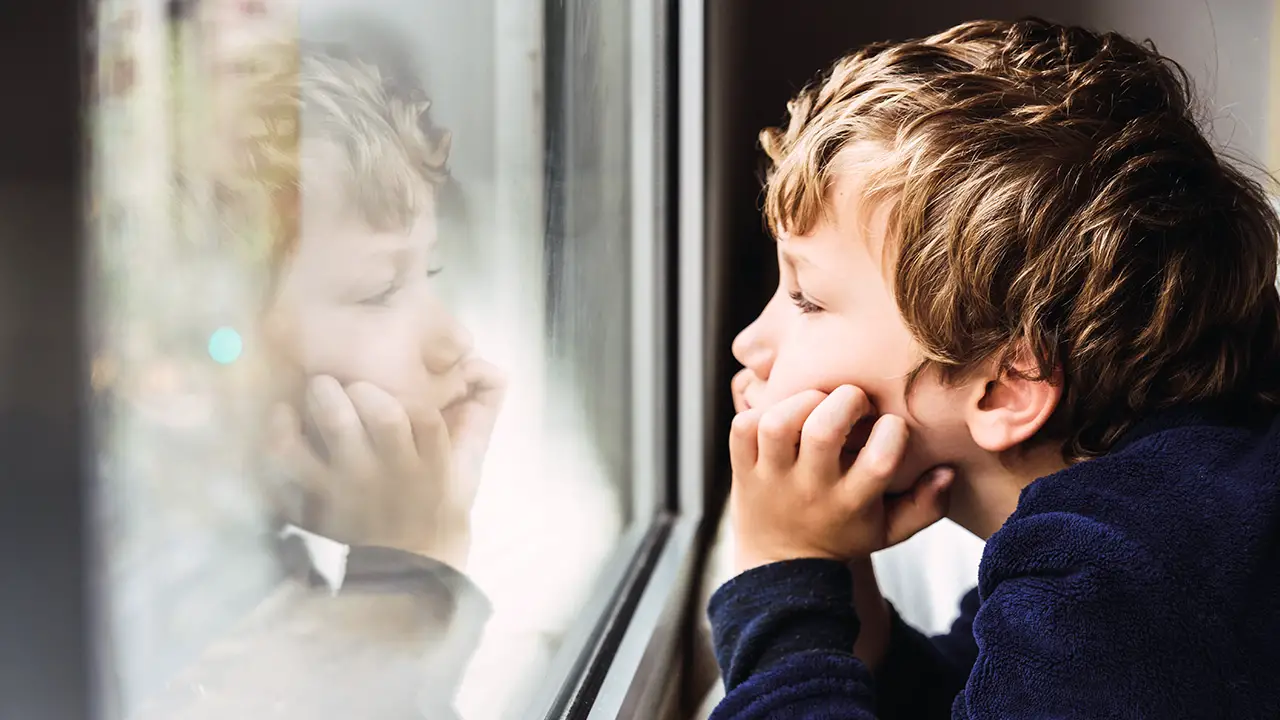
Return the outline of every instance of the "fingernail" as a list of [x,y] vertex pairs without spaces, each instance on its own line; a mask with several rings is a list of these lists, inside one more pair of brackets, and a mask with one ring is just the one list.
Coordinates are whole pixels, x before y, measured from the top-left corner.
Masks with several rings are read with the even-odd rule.
[[953,469],[946,467],[940,467],[934,469],[931,473],[930,482],[936,486],[940,487],[944,487],[948,485],[954,480],[955,472]]
[[332,396],[334,380],[328,376],[317,376],[312,378],[308,385],[308,400],[314,410],[323,410],[332,406]]
[[875,422],[866,443],[866,447],[876,452],[888,451],[891,441],[891,432],[888,426],[892,421],[888,421],[886,415]]

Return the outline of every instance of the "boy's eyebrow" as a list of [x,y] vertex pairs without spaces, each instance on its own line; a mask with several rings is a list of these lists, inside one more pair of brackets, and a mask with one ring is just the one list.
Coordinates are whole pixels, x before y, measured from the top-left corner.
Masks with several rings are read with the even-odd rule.
[[409,247],[396,247],[371,251],[370,255],[378,264],[387,263],[393,268],[393,279],[399,280],[405,277],[412,264],[413,252]]
[[412,263],[413,251],[407,247],[401,247],[387,252],[393,266],[397,280],[402,279],[407,273]]
[[802,254],[789,250],[787,246],[781,241],[779,243],[779,251],[784,260],[793,267],[802,266],[809,266],[813,263]]
[[373,285],[398,284],[403,282],[411,268],[412,252],[406,248],[375,249],[363,255],[352,265],[338,270],[338,278],[349,286],[362,288]]

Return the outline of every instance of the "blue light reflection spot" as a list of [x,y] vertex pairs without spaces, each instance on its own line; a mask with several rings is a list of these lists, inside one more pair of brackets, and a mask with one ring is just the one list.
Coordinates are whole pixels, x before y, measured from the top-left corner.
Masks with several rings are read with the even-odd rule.
[[239,333],[231,327],[221,327],[214,331],[210,337],[208,345],[208,351],[213,360],[221,364],[230,364],[239,358],[243,349],[243,342]]

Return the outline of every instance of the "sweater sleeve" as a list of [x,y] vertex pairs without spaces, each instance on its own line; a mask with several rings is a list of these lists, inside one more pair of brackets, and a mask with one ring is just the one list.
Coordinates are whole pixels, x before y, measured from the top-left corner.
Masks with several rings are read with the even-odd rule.
[[978,651],[972,628],[974,617],[981,601],[976,587],[961,600],[959,616],[945,635],[928,637],[905,622],[891,605],[892,618],[888,651],[882,664],[875,674],[878,714],[883,720],[949,718],[954,699],[963,689],[977,657]]
[[[351,553],[345,585],[335,595],[321,578],[290,576],[234,630],[208,648],[193,666],[180,673],[130,717],[139,720],[212,720],[224,718],[428,718],[435,720],[458,718],[453,700],[491,611],[489,601],[466,576],[441,562],[382,548],[354,547]],[[288,564],[290,546],[283,553]]]
[[[1134,582],[1159,572],[1138,549],[1104,525],[1061,512],[1011,522],[989,543],[980,581],[984,601],[972,616],[974,645],[961,642],[965,617],[958,633],[931,641],[899,626],[891,679],[880,689],[864,665],[850,653],[860,627],[851,605],[851,578],[844,566],[831,561],[801,560],[765,566],[740,575],[716,591],[709,608],[717,654],[726,681],[726,696],[713,715],[717,720],[804,717],[861,720],[877,717],[876,690],[886,691],[882,717],[936,717],[943,714],[947,696],[954,695],[951,718],[968,719],[1132,716],[1135,708],[1172,707],[1161,678],[1189,663],[1154,662],[1163,648],[1176,647],[1190,630],[1171,615],[1168,622],[1153,622],[1151,615],[1169,603],[1151,594],[1148,583]],[[912,688],[922,688],[918,699],[905,696]],[[962,677],[971,657],[975,658],[967,677]]]
[[807,559],[775,563],[744,572],[718,589],[709,603],[714,645],[726,686],[726,696],[713,713],[713,718],[743,720],[783,717],[810,717],[868,719],[874,718],[872,679],[865,666],[851,653],[860,625],[852,606],[852,579],[847,566],[835,561]]

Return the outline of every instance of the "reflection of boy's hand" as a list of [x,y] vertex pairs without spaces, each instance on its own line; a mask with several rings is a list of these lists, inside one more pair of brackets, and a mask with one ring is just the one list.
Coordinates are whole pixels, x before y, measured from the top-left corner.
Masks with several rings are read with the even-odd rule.
[[444,415],[452,445],[457,476],[451,488],[451,502],[456,506],[470,509],[474,501],[481,476],[483,461],[488,449],[495,423],[505,395],[505,377],[495,365],[476,357],[472,357],[463,362],[462,372],[468,391],[466,399],[446,409]]
[[409,410],[389,394],[370,383],[356,382],[344,388],[331,376],[314,377],[308,391],[307,408],[329,457],[321,459],[305,439],[298,414],[284,404],[277,408],[274,446],[285,471],[307,499],[302,525],[308,529],[346,543],[396,547],[462,567],[469,543],[469,514],[475,480],[460,477],[447,425],[440,411],[426,407]]
[[730,434],[730,453],[734,478],[730,502],[740,572],[766,563],[800,558],[824,558],[849,561],[901,542],[945,516],[946,490],[954,474],[948,469],[936,469],[920,478],[906,494],[890,498],[885,495],[902,462],[909,432],[903,419],[888,414],[879,418],[869,438],[850,467],[841,458],[848,433],[857,421],[871,414],[871,405],[862,390],[845,385],[828,394],[813,390],[802,392],[766,410],[754,408],[736,415]]

